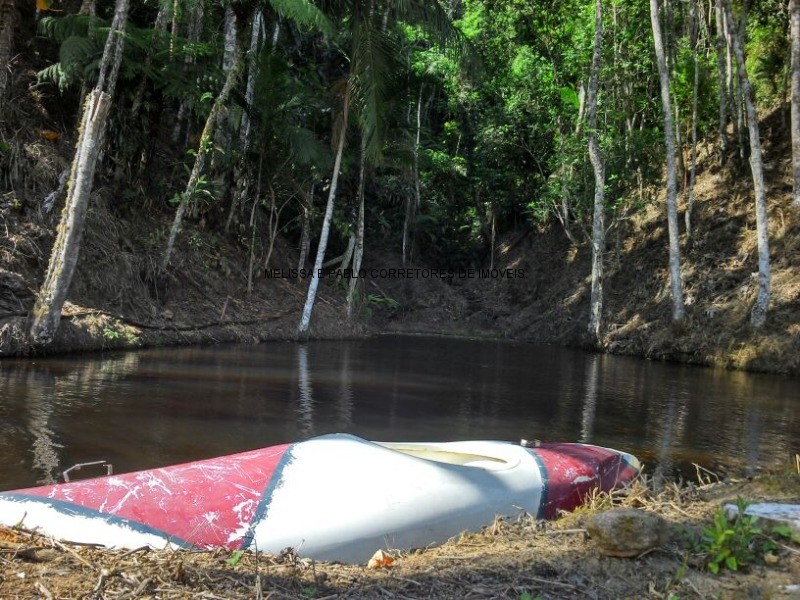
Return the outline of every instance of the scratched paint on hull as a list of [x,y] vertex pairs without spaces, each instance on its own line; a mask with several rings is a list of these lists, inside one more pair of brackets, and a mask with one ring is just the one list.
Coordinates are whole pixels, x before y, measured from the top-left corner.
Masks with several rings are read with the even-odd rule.
[[531,450],[540,458],[540,467],[546,471],[547,493],[539,513],[540,517],[548,519],[555,518],[559,510],[570,511],[584,503],[588,494],[597,488],[607,492],[632,479],[639,471],[638,466],[630,463],[625,455],[613,450],[594,446],[565,443],[549,443]]
[[499,514],[511,516],[524,512],[547,518],[580,505],[593,488],[608,491],[629,481],[639,472],[636,458],[610,449],[578,444],[547,444],[531,449],[507,442],[483,441],[436,443],[379,444],[346,434],[332,434],[301,442],[158,469],[49,486],[0,493],[0,522],[11,526],[24,517],[24,525],[63,539],[121,547],[162,546],[248,548],[277,553],[288,545],[315,559],[362,562],[379,547],[414,548],[440,542],[463,530],[477,530]]
[[54,485],[17,490],[12,495],[43,498],[88,509],[99,516],[108,515],[144,525],[163,534],[167,538],[175,538],[202,548],[218,547],[239,548],[248,532],[262,497],[280,461],[291,445],[287,444],[237,454],[150,470]]

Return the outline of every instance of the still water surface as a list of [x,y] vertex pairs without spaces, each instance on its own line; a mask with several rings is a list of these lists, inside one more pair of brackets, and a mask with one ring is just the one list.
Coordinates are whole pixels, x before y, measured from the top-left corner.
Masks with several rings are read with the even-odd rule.
[[745,474],[758,468],[784,464],[791,453],[800,451],[800,387],[796,379],[651,362],[639,359],[589,354],[559,347],[455,339],[388,336],[368,340],[155,349],[114,354],[0,362],[0,491],[47,482],[71,464],[106,458],[118,473],[216,456],[332,432],[349,432],[374,440],[534,439],[590,442],[636,453],[651,472],[694,473],[693,462],[723,474]]

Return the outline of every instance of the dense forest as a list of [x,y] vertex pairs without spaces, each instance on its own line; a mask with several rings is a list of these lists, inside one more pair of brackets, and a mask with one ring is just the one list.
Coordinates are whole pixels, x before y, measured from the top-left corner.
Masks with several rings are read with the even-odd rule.
[[[118,0],[114,3],[91,0],[0,0],[0,209],[5,231],[0,243],[0,355],[47,350],[57,337],[64,316],[104,318],[97,330],[110,346],[148,330],[182,330],[184,342],[207,324],[185,317],[191,326],[175,326],[170,300],[215,298],[216,323],[256,324],[266,305],[246,311],[247,298],[293,297],[281,315],[294,323],[282,335],[330,334],[341,320],[362,321],[379,312],[410,321],[419,286],[453,285],[454,274],[475,268],[519,276],[521,282],[489,280],[482,287],[462,290],[487,312],[498,297],[518,321],[492,319],[492,334],[590,344],[605,349],[710,362],[722,347],[756,356],[722,363],[790,371],[797,369],[798,294],[797,209],[800,205],[800,2],[793,0],[594,0],[427,0]],[[535,301],[557,311],[569,334],[546,335],[518,324]],[[390,267],[417,282],[357,277],[368,266]],[[625,343],[613,337],[626,328],[650,331],[643,341]],[[541,290],[566,281],[576,283],[556,300]],[[323,316],[312,317],[319,289],[327,290]],[[198,274],[212,271],[217,278],[218,294]],[[658,306],[661,313],[648,318],[643,305]],[[280,282],[265,277],[280,268]],[[721,309],[723,297],[738,304]]]

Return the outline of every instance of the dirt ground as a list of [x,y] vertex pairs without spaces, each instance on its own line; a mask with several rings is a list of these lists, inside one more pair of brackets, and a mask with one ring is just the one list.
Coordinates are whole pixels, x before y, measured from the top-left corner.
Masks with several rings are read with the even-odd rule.
[[[651,481],[638,480],[624,490],[591,498],[588,506],[551,523],[524,517],[512,522],[499,519],[479,533],[466,533],[438,547],[393,555],[397,559],[387,568],[369,569],[364,566],[317,563],[300,558],[288,550],[278,556],[251,553],[133,550],[106,550],[58,542],[27,532],[0,530],[0,598],[281,598],[290,600],[349,598],[380,599],[460,598],[467,599],[505,598],[514,600],[592,598],[601,599],[644,598],[676,600],[686,598],[772,599],[800,597],[800,545],[784,542],[772,551],[767,565],[762,557],[741,571],[712,575],[691,542],[720,505],[741,496],[751,499],[800,501],[800,477],[783,475],[762,477],[756,480],[689,485],[665,484],[656,489]],[[664,516],[673,531],[670,543],[634,558],[612,558],[601,555],[582,525],[590,514],[620,506],[640,508]]]
[[[600,349],[606,352],[728,368],[800,374],[800,211],[791,208],[791,149],[781,120],[787,117],[780,107],[767,114],[760,124],[764,143],[772,276],[772,297],[768,322],[762,330],[752,330],[749,317],[757,291],[757,255],[753,192],[749,168],[732,161],[723,168],[718,167],[714,146],[703,144],[699,149],[695,208],[692,220],[693,238],[681,235],[682,270],[687,318],[678,328],[671,323],[666,219],[663,189],[645,190],[642,211],[628,215],[608,215],[618,221],[609,231],[606,257],[604,327]],[[494,266],[499,269],[521,269],[523,278],[455,279],[451,283],[429,280],[380,282],[383,289],[398,301],[400,308],[392,313],[382,312],[377,323],[383,330],[481,335],[578,346],[587,345],[585,330],[589,312],[591,249],[587,239],[577,247],[571,244],[558,224],[539,230],[523,230],[506,235],[498,246]],[[683,229],[687,193],[679,194],[679,220]]]

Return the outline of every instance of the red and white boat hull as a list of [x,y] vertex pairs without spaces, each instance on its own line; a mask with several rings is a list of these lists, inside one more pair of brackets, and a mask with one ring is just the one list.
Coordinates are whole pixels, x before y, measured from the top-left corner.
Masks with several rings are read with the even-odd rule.
[[472,441],[441,443],[374,443],[346,434],[332,434],[300,442],[152,470],[0,493],[0,525],[33,527],[58,539],[132,549],[140,546],[251,549],[276,553],[289,546],[301,555],[323,560],[364,562],[379,548],[405,549],[439,543],[465,530],[476,530],[492,521],[496,515],[512,516],[525,512],[547,519],[579,505],[593,488],[609,490],[634,478],[640,467],[635,457],[609,449],[577,444],[546,444],[532,449],[504,442]]

